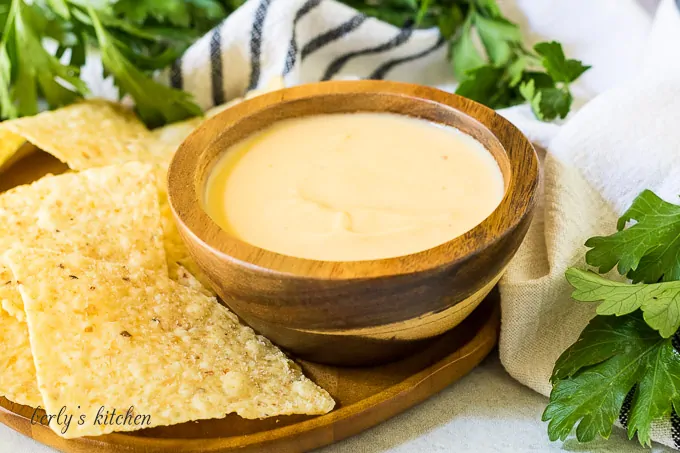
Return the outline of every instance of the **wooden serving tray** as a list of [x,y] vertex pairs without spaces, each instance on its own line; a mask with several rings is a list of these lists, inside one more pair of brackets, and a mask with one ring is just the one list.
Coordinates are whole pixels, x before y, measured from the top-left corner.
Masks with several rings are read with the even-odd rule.
[[[337,403],[334,411],[322,416],[284,416],[261,420],[246,420],[232,414],[224,418],[149,429],[130,433],[116,433],[98,437],[66,440],[58,436],[46,426],[30,422],[35,409],[0,398],[0,422],[33,439],[67,453],[137,452],[142,453],[171,452],[181,453],[238,452],[246,453],[268,451],[279,453],[301,453],[341,440],[374,426],[415,405],[440,391],[472,370],[496,345],[500,320],[500,312],[497,291],[493,291],[485,301],[458,327],[435,340],[420,352],[392,364],[365,368],[342,368],[298,361],[306,375],[328,391]],[[0,191],[31,181],[49,172],[60,173],[65,170],[65,166],[46,154],[38,152],[23,159],[0,177]]]

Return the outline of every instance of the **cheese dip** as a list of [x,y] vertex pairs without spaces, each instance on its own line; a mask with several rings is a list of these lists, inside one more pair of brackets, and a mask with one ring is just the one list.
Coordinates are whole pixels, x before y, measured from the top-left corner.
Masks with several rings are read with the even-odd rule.
[[504,180],[496,160],[481,143],[457,129],[415,118],[389,113],[344,113],[310,116],[280,121],[229,148],[212,169],[205,188],[204,208],[213,220],[231,235],[260,248],[294,257],[331,261],[351,261],[381,259],[416,253],[439,245],[465,233],[488,217],[504,197]]

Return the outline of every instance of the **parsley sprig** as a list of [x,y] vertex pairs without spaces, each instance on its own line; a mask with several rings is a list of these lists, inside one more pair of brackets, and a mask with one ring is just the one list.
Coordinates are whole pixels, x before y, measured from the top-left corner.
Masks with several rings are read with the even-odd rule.
[[[537,43],[531,51],[525,47],[519,27],[504,17],[495,0],[375,0],[370,2],[361,0],[350,0],[344,2],[366,13],[400,26],[411,23],[419,27],[437,26],[445,37],[450,39],[450,55],[453,72],[460,83],[456,92],[495,109],[507,107],[528,102],[537,118],[547,121],[566,117],[574,100],[569,86],[590,68],[579,61],[566,58],[561,45],[556,42]],[[482,43],[481,50],[476,44],[477,40]]]
[[584,302],[596,302],[601,301],[596,312],[601,315],[609,315],[622,316],[638,310],[642,311],[644,319],[650,327],[658,331],[665,338],[672,336],[680,326],[680,281],[651,284],[630,284],[615,282],[591,272],[572,268],[567,271],[567,279],[575,289],[572,295],[573,299]]
[[[97,49],[102,58],[105,73],[113,75],[121,95],[129,94],[134,100],[139,114],[146,123],[153,126],[195,115],[200,111],[186,93],[162,86],[153,79],[154,72],[167,66],[199,37],[243,4],[246,0],[0,0],[0,114],[3,119],[35,114],[42,106],[42,100],[49,109],[65,105],[88,93],[87,87],[79,78],[79,71],[92,49]],[[456,92],[493,108],[501,108],[528,102],[538,119],[547,120],[566,117],[572,103],[570,84],[589,68],[578,61],[566,58],[560,44],[553,42],[538,44],[531,50],[525,48],[519,28],[503,16],[495,0],[339,0],[365,13],[401,27],[437,27],[449,42],[452,69],[460,83]],[[47,40],[56,45],[56,52],[49,52],[41,46]]]
[[[656,283],[660,280],[667,281],[680,280],[680,206],[665,202],[652,192],[647,190],[640,195],[618,221],[618,232],[608,237],[594,237],[587,241],[586,245],[592,248],[586,256],[588,263],[599,268],[600,273],[605,273],[617,266],[618,272],[636,282]],[[637,221],[631,228],[624,229],[629,221]]]
[[[241,2],[221,2],[216,0],[0,0],[0,113],[3,119],[36,114],[41,107],[41,100],[50,108],[60,107],[88,94],[88,88],[79,77],[79,70],[85,64],[87,53],[98,48],[106,74],[113,75],[121,95],[131,95],[143,120],[152,126],[200,114],[200,110],[187,93],[166,87],[153,80],[153,72],[166,66],[180,55],[190,44],[224,17]],[[49,52],[44,46],[45,42],[54,44],[57,51]]]
[[185,92],[161,85],[148,78],[127,59],[114,37],[103,26],[97,14],[92,7],[88,7],[88,12],[100,46],[102,63],[113,76],[118,86],[135,99],[138,112],[147,123],[158,124],[177,121],[189,116],[197,116],[202,113],[201,109],[193,103],[189,94]]
[[597,315],[584,330],[577,341],[561,355],[556,363],[551,380],[553,384],[550,402],[543,415],[544,421],[549,421],[548,432],[552,440],[565,439],[576,425],[576,438],[583,442],[592,440],[598,435],[607,438],[627,396],[632,396],[630,412],[628,418],[628,434],[631,439],[637,434],[640,444],[651,445],[650,428],[654,421],[667,419],[673,410],[680,414],[680,354],[675,346],[680,324],[680,206],[666,202],[650,191],[645,191],[636,198],[629,210],[619,219],[617,232],[611,236],[590,238],[585,244],[591,248],[586,255],[587,263],[605,273],[616,267],[619,273],[637,282],[631,284],[610,280],[593,272],[572,268],[567,271],[567,279],[574,288],[573,299],[584,302],[598,302]]
[[[519,28],[502,17],[496,9],[473,8],[452,48],[452,58],[454,70],[461,83],[457,90],[457,93],[495,108],[507,107],[525,102],[529,102],[536,117],[542,120],[553,120],[557,118],[565,118],[570,110],[573,100],[569,87],[571,83],[578,79],[589,67],[576,60],[566,58],[560,44],[556,42],[546,42],[535,44],[533,52],[526,49],[522,44]],[[474,26],[483,44],[487,54],[487,60],[476,51],[472,35]]]
[[50,107],[58,107],[72,102],[78,95],[88,92],[85,84],[79,79],[77,67],[60,63],[59,59],[52,55],[44,49],[41,40],[42,33],[36,32],[36,27],[47,28],[47,22],[36,8],[18,0],[11,0],[3,17],[3,33],[0,42],[0,107],[3,117],[12,117],[37,114],[38,110],[38,98],[43,97]]

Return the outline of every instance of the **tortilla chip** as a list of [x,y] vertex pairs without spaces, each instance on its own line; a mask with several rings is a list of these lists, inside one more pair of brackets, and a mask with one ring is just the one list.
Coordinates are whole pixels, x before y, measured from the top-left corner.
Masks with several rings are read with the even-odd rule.
[[270,78],[264,86],[260,89],[255,89],[248,91],[245,95],[245,99],[250,99],[267,93],[285,88],[283,77],[279,76]]
[[149,159],[145,144],[151,134],[143,123],[132,112],[119,104],[102,100],[89,100],[51,111],[45,112],[34,116],[21,118],[3,122],[0,127],[3,131],[19,136],[68,164],[70,168],[78,170]]
[[[42,399],[38,390],[35,369],[30,347],[28,327],[25,321],[21,321],[0,309],[0,395],[16,403],[36,407],[42,404]],[[12,307],[17,305],[22,306],[21,297],[10,271],[0,261],[0,298],[4,306],[5,301]]]
[[180,144],[204,121],[204,117],[196,117],[177,123],[172,124],[156,129],[152,130],[146,145],[149,153],[155,160],[165,166],[166,169]]
[[[25,322],[25,313],[23,310],[23,304],[14,278],[10,270],[5,265],[1,257],[0,258],[0,311],[2,315],[11,315],[18,321]],[[0,393],[2,390],[0,387]]]
[[[50,426],[59,434],[67,438],[181,423],[194,420],[218,418],[233,412],[250,419],[289,414],[317,414],[329,412],[335,404],[328,393],[303,376],[300,369],[270,342],[239,323],[237,317],[214,299],[177,284],[163,274],[85,258],[75,254],[61,255],[44,251],[14,249],[7,254],[7,260],[20,286],[26,310],[39,387],[47,412],[56,414],[63,406],[77,419],[83,413],[88,421],[81,426],[74,423],[64,433],[58,425]],[[149,417],[149,423],[142,426],[133,424],[95,425],[98,411],[115,411],[124,415],[132,406],[136,415]]]
[[[7,250],[16,244],[61,252],[77,252],[92,258],[124,263],[167,272],[155,177],[150,165],[134,162],[122,166],[104,167],[81,172],[45,177],[30,185],[20,186],[0,195],[0,250]],[[9,313],[21,311],[21,306],[8,309]]]
[[228,102],[211,108],[205,112],[205,117],[210,118],[218,114],[231,107],[244,101],[267,93],[285,88],[285,85],[282,77],[274,77],[268,81],[264,88],[251,90],[245,93],[244,97],[235,98]]
[[244,98],[235,98],[230,101],[226,103],[213,107],[205,112],[205,117],[210,118],[220,113],[233,106],[243,102]]
[[10,294],[17,297],[9,297],[8,293],[4,294],[0,293],[0,311],[4,313],[14,317],[17,321],[25,322],[25,313],[23,310],[23,305],[20,297],[18,297],[18,292],[15,294]]
[[14,162],[18,158],[17,155],[20,149],[25,142],[25,140],[22,136],[14,134],[8,130],[2,128],[2,123],[0,123],[0,171]]
[[[167,264],[170,278],[182,284],[191,288],[197,289],[195,286],[197,282],[202,286],[201,292],[206,294],[215,295],[214,291],[212,291],[210,282],[190,256],[177,228],[168,199],[167,186],[165,176],[167,173],[167,168],[162,165],[157,165],[156,170],[159,183],[158,187],[161,223],[163,234],[163,244],[167,260]],[[184,275],[185,270],[191,273],[194,278],[190,279]]]
[[[166,203],[161,206],[161,216],[164,235],[164,246],[167,259],[167,263],[170,277],[183,284],[189,280],[182,278],[178,279],[181,274],[181,268],[191,273],[200,284],[204,286],[204,290],[214,296],[210,282],[190,256],[187,248],[180,236],[173,218],[170,206]],[[194,287],[189,285],[184,286]]]
[[204,285],[190,272],[184,267],[178,264],[169,267],[169,275],[170,279],[180,284],[181,285],[191,289],[209,297],[215,296],[215,294],[209,287]]

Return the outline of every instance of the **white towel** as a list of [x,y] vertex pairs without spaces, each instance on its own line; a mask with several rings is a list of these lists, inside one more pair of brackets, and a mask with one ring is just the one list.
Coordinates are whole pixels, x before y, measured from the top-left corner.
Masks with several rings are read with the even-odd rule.
[[[584,264],[584,242],[588,237],[613,233],[616,219],[645,187],[672,201],[680,194],[680,85],[680,14],[674,0],[663,0],[653,25],[647,12],[635,0],[501,0],[504,11],[521,24],[529,42],[553,38],[565,44],[567,54],[594,66],[574,87],[577,97],[576,108],[590,101],[561,125],[536,122],[525,105],[501,112],[513,121],[535,142],[547,148],[544,166],[543,196],[534,221],[526,239],[501,282],[502,302],[501,360],[509,373],[522,383],[547,396],[550,390],[548,379],[557,356],[576,339],[594,313],[592,307],[571,301],[564,271],[570,266]],[[242,95],[246,90],[264,86],[272,79],[283,75],[287,86],[313,81],[351,77],[400,80],[451,88],[453,84],[446,46],[436,29],[414,31],[409,28],[398,28],[368,17],[332,0],[251,0],[191,47],[164,75],[169,84],[192,92],[204,109]],[[659,423],[653,431],[653,439],[673,447],[680,448],[680,417],[672,422]],[[643,0],[646,7],[653,7],[654,0]]]

